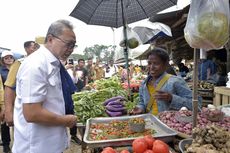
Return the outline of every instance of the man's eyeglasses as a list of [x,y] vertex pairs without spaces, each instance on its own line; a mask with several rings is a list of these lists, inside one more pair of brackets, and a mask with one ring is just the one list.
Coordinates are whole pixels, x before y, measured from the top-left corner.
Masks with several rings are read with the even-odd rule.
[[68,42],[65,41],[59,37],[53,34],[51,34],[52,36],[56,38],[62,42],[66,44],[67,48],[71,49],[75,49],[74,48],[78,46],[74,44],[76,44],[76,41]]

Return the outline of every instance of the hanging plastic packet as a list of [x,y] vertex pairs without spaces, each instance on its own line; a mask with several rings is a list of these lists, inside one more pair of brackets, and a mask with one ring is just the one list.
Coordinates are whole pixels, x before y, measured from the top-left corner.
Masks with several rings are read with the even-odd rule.
[[[127,26],[127,44],[128,48],[133,49],[137,47],[141,44],[141,41],[137,33],[131,28]],[[125,43],[123,33],[122,34],[122,40],[119,45],[122,47],[126,46],[125,45]]]
[[194,48],[200,48],[208,50],[214,49],[218,49],[224,46],[227,42],[229,38],[229,1],[227,0],[192,0],[190,7],[190,8],[186,25],[184,31],[185,38],[189,45]]

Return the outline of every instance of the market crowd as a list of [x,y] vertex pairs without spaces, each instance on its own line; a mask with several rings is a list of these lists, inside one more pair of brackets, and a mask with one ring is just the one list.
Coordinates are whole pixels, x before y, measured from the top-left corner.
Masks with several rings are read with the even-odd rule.
[[[94,63],[92,58],[88,59],[78,59],[77,64],[69,57],[73,51],[76,45],[76,37],[71,23],[66,20],[58,20],[51,24],[47,32],[44,45],[40,45],[33,41],[28,41],[23,44],[27,55],[24,59],[15,60],[12,51],[3,51],[1,55],[0,82],[1,135],[3,148],[3,153],[8,153],[11,151],[10,144],[11,139],[9,127],[14,125],[14,139],[12,153],[30,153],[34,152],[47,153],[62,153],[69,145],[68,136],[66,128],[70,128],[70,133],[72,140],[79,144],[82,142],[76,137],[77,131],[76,124],[78,120],[74,111],[73,101],[71,95],[75,92],[80,92],[90,83],[103,78],[109,78],[115,75],[120,76],[122,82],[126,82],[129,73],[131,79],[141,78],[143,81],[140,86],[139,92],[140,100],[137,106],[133,109],[132,114],[149,113],[156,115],[160,112],[171,109],[177,110],[184,106],[191,109],[192,105],[192,94],[191,90],[186,83],[185,79],[191,71],[185,64],[181,63],[177,65],[178,69],[169,64],[169,57],[167,53],[164,49],[157,48],[152,50],[147,57],[148,63],[146,67],[141,67],[138,65],[130,64],[128,72],[124,65],[115,65],[112,59],[109,63],[104,64],[99,59]],[[203,71],[199,75],[200,80],[206,80],[216,73],[216,67],[211,60],[202,60],[199,69]]]

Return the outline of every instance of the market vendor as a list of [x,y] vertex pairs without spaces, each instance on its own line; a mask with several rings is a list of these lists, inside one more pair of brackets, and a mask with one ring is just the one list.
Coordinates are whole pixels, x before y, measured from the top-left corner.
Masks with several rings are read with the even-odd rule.
[[169,57],[167,53],[164,49],[159,48],[155,48],[147,55],[148,61],[148,67],[147,65],[148,73],[148,77],[143,81],[139,90],[139,94],[140,98],[138,105],[131,111],[131,114],[138,114],[151,112],[153,114],[157,116],[158,112],[170,110],[178,110],[182,107],[186,107],[191,110],[192,108],[192,92],[183,79],[179,77],[166,73],[167,66],[169,61]]

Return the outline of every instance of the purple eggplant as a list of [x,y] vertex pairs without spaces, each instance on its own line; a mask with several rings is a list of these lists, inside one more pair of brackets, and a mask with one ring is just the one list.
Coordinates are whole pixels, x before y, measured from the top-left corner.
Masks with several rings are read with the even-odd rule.
[[121,108],[125,106],[122,104],[116,104],[112,105],[109,104],[105,106],[112,106],[116,108]]
[[108,105],[107,104],[106,109],[112,112],[118,112],[126,110],[125,109],[124,107],[116,107],[118,108],[114,107],[112,106],[114,105]]
[[112,101],[111,101],[106,105],[123,105],[123,100],[122,102],[119,98],[118,100]]
[[103,104],[105,107],[109,102],[113,101],[118,100],[120,99],[125,100],[125,98],[121,96],[115,96],[117,97],[113,97],[111,98],[106,100]]
[[111,117],[121,116],[122,114],[122,112],[114,112],[107,110],[106,109],[106,113]]

